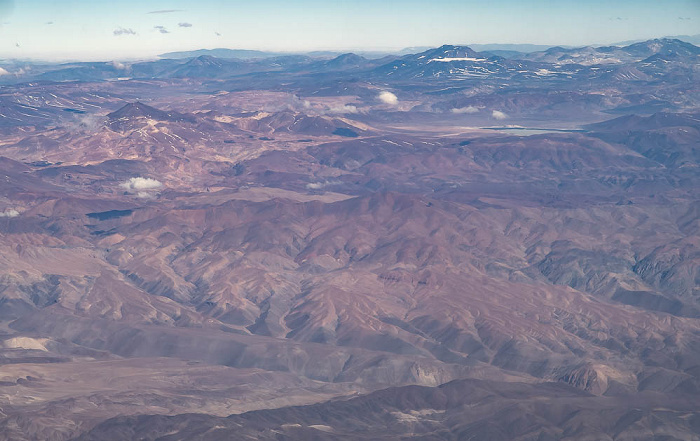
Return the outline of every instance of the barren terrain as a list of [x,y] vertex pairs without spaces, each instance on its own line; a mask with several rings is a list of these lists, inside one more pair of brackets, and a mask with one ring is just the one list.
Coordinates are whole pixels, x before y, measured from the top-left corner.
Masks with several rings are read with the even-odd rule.
[[700,152],[699,48],[676,40],[664,40],[614,49],[552,50],[509,59],[448,45],[419,54],[375,60],[346,55],[331,59],[294,56],[246,60],[204,57],[134,63],[120,71],[108,64],[37,65],[30,72],[2,77],[0,100],[0,440],[381,439],[700,439]]

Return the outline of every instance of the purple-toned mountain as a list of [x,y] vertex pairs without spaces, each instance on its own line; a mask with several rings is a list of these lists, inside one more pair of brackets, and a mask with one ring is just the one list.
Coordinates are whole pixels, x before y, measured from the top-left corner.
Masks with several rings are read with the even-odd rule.
[[376,68],[372,73],[380,77],[389,77],[402,80],[426,78],[485,78],[489,76],[502,76],[506,74],[509,66],[519,66],[520,62],[511,62],[503,58],[481,54],[465,46],[444,45],[438,48],[429,50],[421,53],[404,56],[388,64]]
[[183,64],[177,67],[167,74],[168,77],[175,78],[219,78],[237,74],[246,71],[247,64],[238,60],[217,58],[210,55],[203,55],[190,59]]
[[367,59],[361,56],[357,55],[353,53],[346,53],[339,56],[331,60],[324,62],[324,67],[327,69],[335,70],[354,69],[358,69],[366,66],[368,61]]
[[197,119],[192,115],[188,115],[170,111],[171,112],[163,111],[137,101],[125,105],[117,110],[106,115],[108,119],[107,125],[114,130],[123,131],[134,127],[134,125],[141,124],[146,120],[161,122],[185,122],[194,123]]
[[700,48],[691,44],[675,39],[656,39],[621,47],[616,46],[571,48],[553,47],[544,51],[527,54],[525,58],[529,60],[558,64],[571,64],[594,65],[619,64],[644,61],[654,56],[661,57],[671,57],[680,58],[692,61],[700,54]]

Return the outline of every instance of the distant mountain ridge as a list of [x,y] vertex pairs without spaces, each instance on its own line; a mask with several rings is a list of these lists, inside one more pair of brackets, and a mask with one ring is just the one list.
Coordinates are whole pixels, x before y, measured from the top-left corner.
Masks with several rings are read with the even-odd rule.
[[640,61],[655,55],[666,57],[694,57],[700,54],[700,48],[692,44],[676,39],[655,39],[620,47],[614,46],[566,48],[558,46],[550,48],[544,51],[531,53],[523,57],[528,60],[542,62],[561,64],[581,64],[585,65],[604,64],[619,64]]
[[369,58],[359,53],[339,53],[333,58],[326,52],[313,56],[302,54],[281,54],[269,52],[220,49],[175,53],[174,58],[128,63],[103,62],[51,64],[20,72],[10,72],[12,65],[5,65],[11,74],[0,77],[0,82],[8,84],[34,80],[45,81],[107,81],[133,79],[171,79],[198,78],[214,80],[226,80],[250,74],[284,72],[295,74],[312,73],[320,75],[342,72],[352,73],[367,72],[370,77],[403,81],[429,77],[439,80],[495,79],[512,80],[535,78],[542,80],[597,79],[604,81],[653,81],[667,75],[688,79],[700,53],[700,47],[677,39],[654,39],[622,47],[612,46],[570,48],[557,46],[542,51],[525,53],[512,50],[477,51],[473,47],[449,44],[406,55]]
[[181,51],[164,53],[157,56],[162,59],[175,59],[192,58],[202,56],[209,56],[221,58],[234,58],[245,59],[268,58],[283,55],[282,53],[255,50],[239,49],[218,48],[214,49],[202,49],[190,51]]
[[[676,35],[660,37],[662,39],[677,39],[689,43],[696,45],[700,45],[700,34],[696,34],[694,35]],[[648,39],[637,39],[635,40],[629,40],[613,43],[609,45],[613,46],[625,46],[641,42],[648,41]]]
[[[202,49],[187,51],[178,51],[159,54],[158,59],[173,59],[192,58],[205,55],[221,58],[230,58],[247,59],[268,58],[292,54],[301,54],[316,57],[333,57],[348,52],[340,50],[336,51],[283,52],[243,49],[217,48],[213,49]],[[478,52],[489,52],[498,51],[515,52],[523,54],[544,51],[556,46],[543,44],[517,43],[468,43],[458,46],[466,46]],[[700,34],[695,35],[686,35],[666,36],[654,39],[631,40],[602,45],[593,44],[583,46],[571,45],[557,46],[566,49],[573,49],[583,47],[606,47],[615,46],[619,47],[632,45],[648,41],[670,39],[674,39],[695,45],[700,44]],[[408,47],[398,50],[376,51],[358,50],[353,52],[367,57],[371,54],[377,56],[392,55],[408,55],[430,50],[431,46]]]

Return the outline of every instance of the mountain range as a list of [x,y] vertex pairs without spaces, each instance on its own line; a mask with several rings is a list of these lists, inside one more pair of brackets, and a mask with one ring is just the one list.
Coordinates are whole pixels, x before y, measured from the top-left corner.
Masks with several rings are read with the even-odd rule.
[[484,439],[635,439],[694,440],[700,428],[700,142],[699,47],[677,40],[661,39],[619,47],[555,48],[507,57],[454,44],[388,57],[285,55],[227,58],[209,54],[130,63],[38,64],[0,78],[0,440],[424,439],[431,440]]

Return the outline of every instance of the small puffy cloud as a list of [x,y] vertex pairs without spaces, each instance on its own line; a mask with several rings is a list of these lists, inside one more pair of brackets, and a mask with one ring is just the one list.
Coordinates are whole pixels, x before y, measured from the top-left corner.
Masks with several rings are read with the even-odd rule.
[[328,113],[346,114],[347,113],[358,113],[358,110],[356,106],[350,105],[344,105],[340,106],[331,107],[328,109]]
[[107,63],[109,65],[116,69],[120,70],[124,70],[128,69],[128,66],[125,64],[118,61],[112,61]]
[[10,72],[9,72],[5,69],[1,67],[0,68],[0,76],[3,76],[10,75]]
[[398,97],[394,94],[388,91],[383,91],[378,95],[378,99],[382,102],[389,105],[397,105],[398,103]]
[[479,108],[472,106],[466,106],[468,107],[456,108],[451,109],[451,113],[460,114],[474,114],[479,112]]
[[178,12],[182,12],[184,10],[178,9],[165,9],[163,10],[159,10],[149,11],[148,14],[165,14]]
[[178,23],[179,28],[180,27],[187,28],[194,26],[190,23],[186,22],[182,22]]
[[341,184],[342,182],[335,180],[330,180],[332,181],[319,182],[315,182],[306,184],[306,188],[310,190],[319,190],[324,188],[324,187]]
[[11,218],[16,217],[20,215],[19,211],[18,211],[14,209],[8,209],[3,212],[0,212],[0,218]]
[[154,26],[154,29],[158,30],[161,34],[166,34],[171,33],[163,26]]
[[266,111],[275,112],[281,110],[289,110],[298,111],[306,109],[310,109],[312,106],[311,102],[303,99],[296,95],[292,95],[287,98],[285,103],[280,106],[265,107]]
[[133,29],[129,28],[125,28],[119,27],[113,31],[113,35],[117,36],[126,35],[136,35],[136,33]]
[[150,178],[136,177],[132,177],[127,181],[119,185],[124,188],[128,190],[150,190],[157,189],[162,187],[162,183],[154,179]]
[[501,120],[508,118],[508,115],[501,111],[497,110],[493,110],[492,112],[492,116],[494,119]]
[[125,191],[132,194],[136,194],[137,197],[144,198],[152,197],[163,185],[162,183],[154,179],[139,177],[133,177],[119,185],[121,186]]

